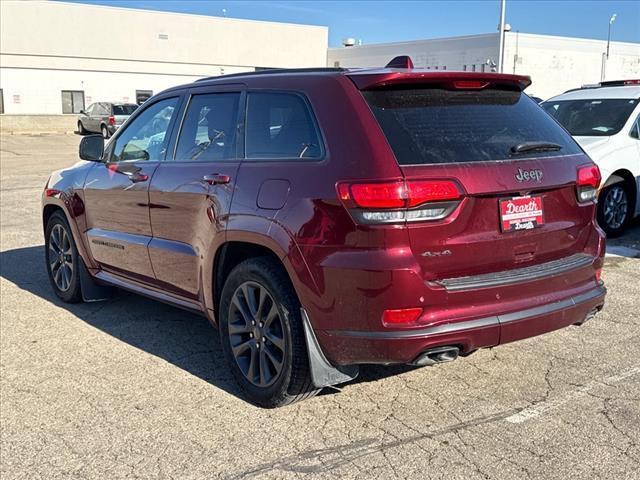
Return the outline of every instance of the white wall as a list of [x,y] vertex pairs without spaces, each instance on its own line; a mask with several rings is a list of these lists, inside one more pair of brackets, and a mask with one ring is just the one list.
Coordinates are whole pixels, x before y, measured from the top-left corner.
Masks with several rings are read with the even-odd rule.
[[100,100],[135,101],[135,89],[152,90],[156,93],[170,86],[190,82],[201,77],[247,71],[252,71],[257,67],[305,67],[325,65],[328,40],[328,27],[255,21],[55,2],[0,0],[0,87],[3,91],[5,114],[62,114],[61,90],[84,90],[87,104]]
[[471,71],[471,65],[475,64],[477,69],[489,59],[497,62],[498,42],[498,34],[493,34],[478,35],[383,44],[375,44],[349,47],[332,48],[328,49],[328,58],[327,65],[331,67],[337,66],[349,68],[354,67],[383,67],[394,57],[400,55],[408,55],[412,58],[415,67],[428,67],[433,69],[437,66],[440,70],[444,66],[449,70],[462,70],[464,65]]
[[[507,33],[505,48],[505,73],[517,73],[531,76],[533,82],[526,92],[546,99],[570,89],[579,87],[585,84],[593,84],[601,81],[602,54],[606,51],[606,41],[528,34]],[[640,78],[640,44],[611,42],[609,59],[607,63],[605,80]]]

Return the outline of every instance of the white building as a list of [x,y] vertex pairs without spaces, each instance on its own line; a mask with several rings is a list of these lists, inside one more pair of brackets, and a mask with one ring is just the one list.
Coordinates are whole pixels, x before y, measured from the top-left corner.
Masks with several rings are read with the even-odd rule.
[[171,86],[190,82],[201,77],[247,71],[268,67],[304,67],[325,65],[328,42],[328,28],[324,27],[161,12],[42,1],[22,1],[0,0],[0,113],[15,114],[51,114],[74,113],[95,101],[135,102]]
[[[504,73],[513,73],[531,76],[533,82],[526,92],[546,99],[569,89],[601,81],[603,55],[606,50],[606,41],[511,32],[507,32],[505,36]],[[416,67],[444,70],[491,71],[491,66],[498,63],[499,34],[489,34],[371,45],[331,48],[328,52],[328,66],[353,67],[366,67],[383,66],[397,55],[410,55]],[[606,79],[623,79],[640,78],[640,44],[616,42],[611,42],[609,59],[605,63]]]

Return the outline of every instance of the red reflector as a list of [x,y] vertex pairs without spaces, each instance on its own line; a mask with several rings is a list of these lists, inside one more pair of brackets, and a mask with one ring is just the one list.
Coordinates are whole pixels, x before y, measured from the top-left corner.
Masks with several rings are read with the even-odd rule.
[[432,201],[437,201],[454,200],[460,198],[460,193],[456,185],[450,181],[442,180],[444,181],[408,181],[406,185],[408,192],[408,208]]
[[457,89],[481,89],[487,87],[490,83],[485,81],[471,80],[458,80],[453,82],[453,87]]
[[357,205],[364,208],[400,208],[405,206],[405,186],[404,182],[399,181],[397,182],[356,184],[352,184],[350,188],[352,197]]
[[601,281],[602,269],[603,268],[598,268],[597,270],[596,268],[595,275],[596,281],[600,282]]
[[393,325],[402,324],[413,323],[419,318],[422,313],[423,309],[421,308],[409,308],[405,309],[384,310],[382,320],[384,324],[389,324]]
[[113,115],[108,117],[108,121],[109,125],[115,125],[116,123],[115,117]]
[[589,165],[589,166],[578,167],[577,178],[577,185],[580,187],[587,187],[598,188],[601,180],[601,175],[599,169],[597,165]]

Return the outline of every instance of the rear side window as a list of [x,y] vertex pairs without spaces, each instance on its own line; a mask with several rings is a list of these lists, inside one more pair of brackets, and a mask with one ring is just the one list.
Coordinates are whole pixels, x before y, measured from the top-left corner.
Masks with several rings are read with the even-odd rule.
[[236,136],[240,93],[216,93],[210,94],[194,95],[191,99],[178,141],[175,159],[183,161],[216,161],[236,158]]
[[574,136],[609,136],[617,134],[623,127],[638,103],[638,99],[590,99],[586,100],[549,101],[542,104],[542,108],[555,118]]
[[[570,136],[523,92],[493,89],[479,90],[449,90],[432,88],[365,91],[363,94],[379,123],[400,165],[452,163],[526,158],[545,156],[554,156],[581,153],[580,149]],[[554,143],[560,145],[560,150],[513,155],[510,149],[528,142]]]
[[113,115],[123,115],[127,116],[133,114],[133,112],[137,109],[138,105],[128,104],[126,105],[113,105],[112,110],[113,108]]
[[317,127],[309,107],[302,97],[295,94],[267,92],[249,92],[247,103],[246,138],[245,153],[247,160],[271,160],[300,158],[305,159],[320,159],[323,155],[322,145]]

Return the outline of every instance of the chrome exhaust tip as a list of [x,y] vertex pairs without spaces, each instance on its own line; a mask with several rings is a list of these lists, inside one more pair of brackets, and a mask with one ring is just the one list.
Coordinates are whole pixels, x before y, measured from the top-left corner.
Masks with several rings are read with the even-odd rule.
[[423,352],[412,362],[409,364],[416,366],[429,366],[441,363],[450,362],[456,360],[460,352],[458,347],[450,346],[446,346],[442,347],[437,347],[429,349]]

